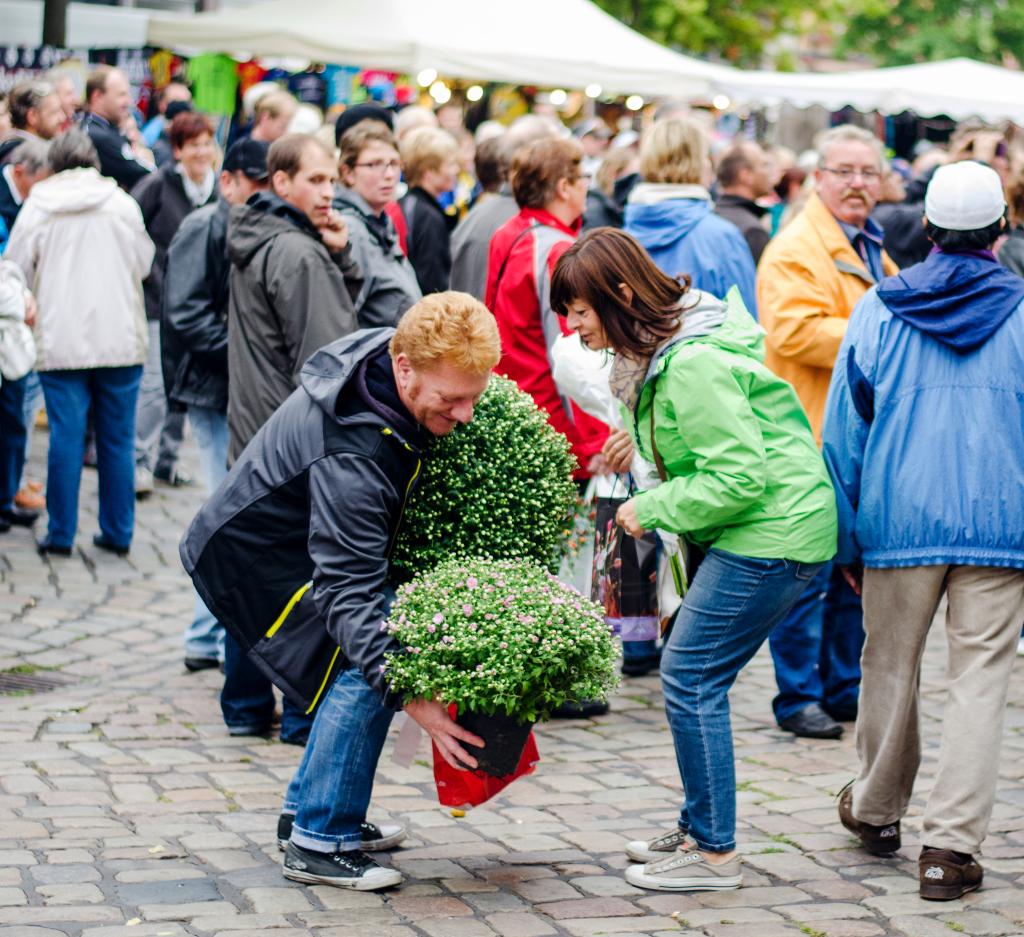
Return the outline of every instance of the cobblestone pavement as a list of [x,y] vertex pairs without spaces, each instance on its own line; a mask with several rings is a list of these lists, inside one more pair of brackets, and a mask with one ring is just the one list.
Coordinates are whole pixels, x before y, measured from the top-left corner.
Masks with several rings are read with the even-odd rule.
[[[920,800],[914,801],[902,852],[892,860],[876,860],[858,849],[837,823],[834,796],[856,769],[851,732],[840,742],[796,740],[775,729],[770,713],[773,671],[764,652],[741,677],[732,697],[739,779],[739,835],[746,857],[744,889],[719,894],[675,895],[640,891],[623,882],[623,842],[661,830],[674,820],[681,792],[656,677],[625,681],[606,718],[541,727],[539,770],[484,806],[456,819],[436,803],[425,743],[411,766],[397,767],[386,750],[377,779],[371,818],[397,817],[411,825],[411,838],[390,859],[408,879],[402,888],[383,895],[296,885],[282,879],[274,840],[277,808],[300,751],[272,740],[229,738],[219,718],[217,672],[185,673],[180,636],[192,610],[192,592],[177,559],[177,538],[201,499],[194,489],[160,489],[141,506],[131,558],[119,559],[82,546],[72,559],[41,560],[27,531],[16,529],[0,538],[0,669],[59,674],[71,682],[49,693],[0,697],[0,931],[4,936],[175,937],[180,934],[288,937],[491,937],[683,935],[773,937],[787,933],[844,937],[1024,934],[1024,682],[1019,667],[1012,686],[998,799],[984,854],[985,889],[960,901],[937,905],[918,899],[916,875]],[[927,738],[935,745],[941,708],[942,637],[936,630],[925,667]],[[95,473],[85,472],[79,544],[89,544],[95,528]],[[935,769],[934,748],[926,752],[917,795],[928,789]]]

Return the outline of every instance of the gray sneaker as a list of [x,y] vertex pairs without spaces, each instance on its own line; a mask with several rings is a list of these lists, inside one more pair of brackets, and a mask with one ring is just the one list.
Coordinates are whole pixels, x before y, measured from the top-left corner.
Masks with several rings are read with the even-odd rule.
[[637,840],[628,842],[625,848],[626,855],[635,862],[644,863],[657,861],[665,858],[684,845],[687,841],[688,833],[677,827],[673,830],[648,841]]
[[645,865],[633,865],[625,871],[625,880],[634,886],[647,889],[670,891],[726,890],[739,888],[742,884],[741,861],[738,855],[724,863],[716,865],[709,863],[699,851],[677,851],[673,855]]

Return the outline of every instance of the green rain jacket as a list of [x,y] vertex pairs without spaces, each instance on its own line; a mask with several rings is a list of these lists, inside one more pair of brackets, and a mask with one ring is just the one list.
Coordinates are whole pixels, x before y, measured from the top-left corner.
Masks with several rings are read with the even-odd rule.
[[837,516],[834,492],[806,417],[792,386],[764,366],[764,333],[745,309],[735,288],[726,296],[727,311],[723,322],[708,333],[670,342],[652,361],[633,416],[632,431],[642,457],[655,461],[651,441],[651,409],[658,451],[664,463],[668,480],[636,496],[637,517],[642,527],[676,532],[706,551],[713,547],[740,555],[812,563],[828,561],[837,553]]

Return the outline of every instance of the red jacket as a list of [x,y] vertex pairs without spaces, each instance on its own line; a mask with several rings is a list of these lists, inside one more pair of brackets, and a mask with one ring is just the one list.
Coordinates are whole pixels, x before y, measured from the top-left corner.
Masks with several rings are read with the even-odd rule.
[[553,378],[549,350],[555,339],[568,332],[564,319],[550,308],[550,281],[556,262],[579,235],[579,224],[571,229],[545,210],[526,208],[499,228],[490,241],[486,304],[496,317],[501,339],[503,355],[494,371],[513,379],[521,389],[529,393],[539,407],[547,411],[550,423],[568,438],[580,465],[575,478],[589,478],[586,468],[592,456],[600,451],[609,433],[607,426],[581,410],[567,398],[560,395]]

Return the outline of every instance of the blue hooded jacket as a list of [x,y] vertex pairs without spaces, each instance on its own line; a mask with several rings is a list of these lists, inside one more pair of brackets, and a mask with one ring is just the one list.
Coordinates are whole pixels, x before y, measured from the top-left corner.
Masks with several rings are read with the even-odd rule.
[[[737,286],[747,310],[756,319],[755,265],[747,242],[736,226],[713,213],[711,201],[701,198],[686,198],[678,197],[649,203],[632,201],[626,206],[624,229],[642,244],[658,267],[669,276],[690,275],[693,287],[721,299],[725,297],[731,287]],[[643,186],[638,186],[631,197],[635,198]]]
[[823,441],[825,459],[836,490],[839,519],[838,562],[878,568],[955,564],[1024,568],[1024,387],[1021,364],[1024,359],[1024,282],[983,253],[951,254],[933,252],[925,261],[887,279],[866,294],[855,308],[836,361],[826,407]]

